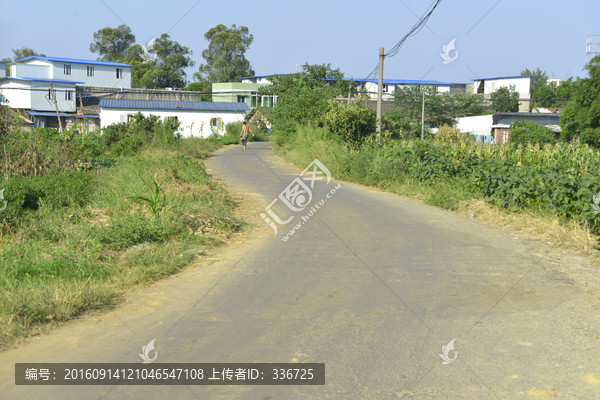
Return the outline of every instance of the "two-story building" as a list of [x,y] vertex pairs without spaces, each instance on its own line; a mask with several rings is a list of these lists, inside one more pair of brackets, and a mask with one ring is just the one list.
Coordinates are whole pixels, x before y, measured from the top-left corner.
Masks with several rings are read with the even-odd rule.
[[33,126],[52,127],[67,127],[80,123],[85,123],[89,129],[99,128],[98,115],[83,115],[77,112],[77,106],[82,102],[77,97],[77,86],[95,86],[125,89],[131,88],[131,65],[111,62],[39,56],[31,56],[16,61],[10,68],[10,76],[0,76],[0,94],[9,107],[20,110],[28,116]]

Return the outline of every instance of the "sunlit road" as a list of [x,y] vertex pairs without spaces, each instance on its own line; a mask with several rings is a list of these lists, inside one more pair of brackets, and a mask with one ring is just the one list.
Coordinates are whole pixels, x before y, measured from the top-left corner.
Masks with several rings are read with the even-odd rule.
[[[35,341],[0,355],[0,398],[21,399],[282,399],[501,399],[552,397],[575,399],[600,399],[600,311],[586,291],[560,269],[560,263],[548,256],[548,252],[464,218],[391,195],[342,182],[310,179],[318,175],[303,175],[304,198],[290,190],[300,172],[277,160],[267,143],[250,143],[246,151],[237,146],[217,153],[206,162],[213,175],[226,181],[235,191],[258,195],[265,208],[277,199],[266,217],[292,221],[284,225],[272,222],[278,232],[262,230],[262,237],[231,249],[231,254],[225,259],[158,284],[131,297],[126,304],[109,313],[69,324]],[[318,386],[14,386],[14,362],[140,362],[141,347],[155,338],[159,362],[321,362],[326,364],[326,385]],[[443,354],[442,348],[454,339],[454,349]]]

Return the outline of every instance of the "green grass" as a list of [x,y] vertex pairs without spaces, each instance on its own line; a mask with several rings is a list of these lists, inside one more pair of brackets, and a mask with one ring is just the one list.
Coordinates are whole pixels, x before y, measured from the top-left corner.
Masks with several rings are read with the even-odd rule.
[[431,205],[452,210],[468,200],[482,199],[501,208],[514,212],[532,212],[573,221],[587,228],[594,234],[600,233],[600,219],[591,206],[593,195],[600,192],[600,160],[597,150],[575,144],[571,145],[562,143],[546,147],[509,145],[492,146],[466,142],[453,143],[433,140],[390,140],[381,147],[364,146],[358,149],[350,149],[341,140],[330,133],[327,128],[299,127],[297,134],[288,136],[274,135],[272,142],[275,150],[299,167],[307,166],[314,158],[319,158],[337,178],[374,186],[400,194],[415,197]]
[[[198,139],[182,139],[171,149],[146,149],[130,157],[121,158],[112,166],[93,169],[77,181],[71,170],[51,176],[24,178],[13,185],[39,194],[35,206],[18,215],[0,237],[0,347],[6,348],[22,337],[34,335],[47,326],[70,319],[89,310],[106,308],[118,303],[124,291],[136,285],[146,284],[179,271],[210,247],[220,245],[224,237],[239,229],[243,223],[232,218],[235,203],[224,188],[210,179],[200,158],[219,147],[221,143]],[[154,179],[161,182],[169,206],[156,216],[145,206],[135,201],[136,196],[147,196],[149,188],[145,183]]]

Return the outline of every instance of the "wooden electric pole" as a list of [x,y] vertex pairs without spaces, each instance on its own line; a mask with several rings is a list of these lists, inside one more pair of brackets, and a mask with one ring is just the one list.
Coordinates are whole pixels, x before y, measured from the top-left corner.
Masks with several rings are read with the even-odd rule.
[[57,116],[59,125],[59,132],[62,133],[63,129],[59,111],[57,103],[56,95],[55,91],[53,87],[53,83],[51,81],[50,83],[53,100],[54,103]]
[[348,96],[347,104],[349,107],[352,92],[353,82],[353,76],[351,76],[350,79],[349,89]]
[[384,49],[382,46],[379,50],[379,66],[378,77],[377,100],[377,111],[376,109],[377,124],[376,133],[377,143],[381,143],[382,118],[382,105],[383,83],[383,73],[384,53]]
[[425,91],[423,86],[422,101],[422,108],[421,127],[421,140],[425,139],[424,138],[424,124],[425,106]]

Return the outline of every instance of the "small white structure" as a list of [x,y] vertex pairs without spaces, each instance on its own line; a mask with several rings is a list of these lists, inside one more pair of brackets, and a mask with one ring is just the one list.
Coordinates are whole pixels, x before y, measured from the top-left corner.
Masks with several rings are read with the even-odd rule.
[[[400,91],[407,86],[414,86],[434,88],[436,92],[453,94],[457,93],[465,93],[466,89],[466,83],[450,82],[443,82],[432,80],[419,80],[397,79],[384,79],[382,87],[382,100],[393,100],[395,93]],[[378,94],[378,79],[352,79],[358,91],[365,90],[370,97],[376,99]]]
[[[5,77],[0,80],[0,91],[8,103],[11,108],[42,111],[56,111],[57,107],[60,112],[76,112],[76,86],[79,82],[63,80],[27,78],[15,77]],[[54,100],[54,95],[56,98],[56,106]]]
[[511,76],[487,78],[479,78],[473,80],[473,93],[479,94],[490,95],[501,87],[508,88],[513,87],[518,94],[520,99],[530,99],[531,74],[526,76]]
[[493,120],[493,116],[491,113],[490,115],[472,116],[456,118],[456,126],[458,130],[462,132],[467,133],[474,135],[491,135],[492,129]]
[[182,101],[161,101],[106,99],[100,99],[100,122],[101,128],[117,123],[127,122],[138,112],[145,116],[155,115],[163,119],[174,118],[180,122],[179,133],[185,137],[207,137],[214,133],[224,135],[226,123],[242,122],[250,109],[246,103],[228,102]]
[[31,56],[17,60],[15,64],[11,65],[11,76],[16,77],[43,79],[55,79],[75,81],[82,85],[88,86],[111,87],[117,87],[125,89],[131,88],[131,74],[132,66],[127,64],[111,62],[65,58],[37,56]]

